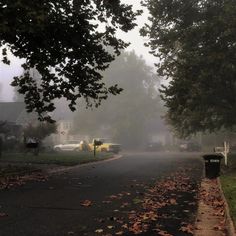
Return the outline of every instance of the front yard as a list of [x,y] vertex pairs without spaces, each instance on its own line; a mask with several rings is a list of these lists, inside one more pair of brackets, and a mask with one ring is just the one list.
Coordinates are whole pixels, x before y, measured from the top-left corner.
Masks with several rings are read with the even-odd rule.
[[3,163],[9,163],[30,164],[50,164],[67,166],[71,166],[85,163],[98,161],[110,158],[113,154],[109,153],[97,153],[95,158],[92,152],[80,152],[76,153],[70,152],[63,152],[61,153],[41,153],[37,156],[36,156],[31,153],[3,153],[2,157],[0,159],[0,166],[2,162]]
[[111,158],[114,155],[110,153],[97,153],[95,158],[92,153],[88,152],[82,152],[74,153],[70,152],[66,153],[42,153],[36,156],[31,153],[3,153],[0,159],[0,190],[16,186],[23,185],[25,182],[33,180],[40,181],[45,181],[47,178],[47,174],[41,171],[48,168],[53,168],[59,165],[62,166],[72,166],[86,163],[99,161],[104,160]]

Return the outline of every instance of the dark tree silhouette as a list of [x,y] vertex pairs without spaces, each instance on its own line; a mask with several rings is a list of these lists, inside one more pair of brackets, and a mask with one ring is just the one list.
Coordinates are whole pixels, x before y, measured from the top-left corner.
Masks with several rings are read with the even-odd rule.
[[183,137],[185,137],[200,131],[208,131],[212,132],[224,128],[229,129],[236,124],[236,80],[236,45],[235,41],[236,35],[236,2],[233,0],[220,0],[216,1],[206,0],[144,0],[145,4],[151,12],[150,24],[143,28],[141,32],[150,38],[148,44],[151,48],[152,53],[158,57],[157,70],[158,74],[170,80],[169,84],[161,89],[162,95],[167,109],[166,119],[176,133]]

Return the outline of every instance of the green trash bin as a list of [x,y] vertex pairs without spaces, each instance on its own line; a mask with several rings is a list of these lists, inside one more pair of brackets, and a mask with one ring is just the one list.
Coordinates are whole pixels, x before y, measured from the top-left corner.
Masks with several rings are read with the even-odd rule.
[[205,164],[205,177],[211,179],[218,178],[216,177],[220,176],[220,172],[221,160],[223,157],[223,156],[224,155],[215,153],[213,154],[209,154],[203,155],[203,157]]

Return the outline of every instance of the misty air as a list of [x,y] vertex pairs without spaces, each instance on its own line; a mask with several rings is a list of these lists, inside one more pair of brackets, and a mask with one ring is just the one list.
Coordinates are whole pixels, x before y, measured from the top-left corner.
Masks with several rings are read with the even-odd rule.
[[86,1],[72,0],[68,1],[54,0],[34,2],[1,0],[0,5],[0,196],[0,236],[133,236],[176,236],[235,235],[236,208],[236,136],[235,127],[236,63],[235,59],[236,45],[236,2],[232,0],[224,1],[197,0],[191,1],[169,0],[148,0],[138,1],[128,0],[106,1],[98,0]]

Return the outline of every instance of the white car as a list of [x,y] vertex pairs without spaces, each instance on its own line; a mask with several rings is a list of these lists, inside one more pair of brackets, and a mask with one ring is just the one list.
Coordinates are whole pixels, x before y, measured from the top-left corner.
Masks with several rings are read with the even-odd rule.
[[55,145],[53,148],[55,151],[81,151],[81,146],[83,141],[67,141],[66,143],[62,144]]

